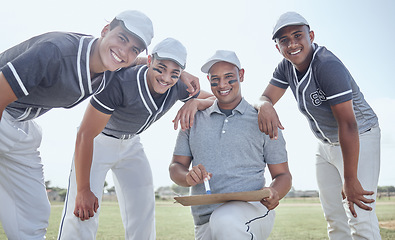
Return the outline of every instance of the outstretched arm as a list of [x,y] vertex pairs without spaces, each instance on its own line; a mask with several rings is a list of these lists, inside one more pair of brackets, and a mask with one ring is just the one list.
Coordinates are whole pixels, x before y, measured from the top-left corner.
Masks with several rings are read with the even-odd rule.
[[262,200],[261,203],[266,206],[270,211],[279,205],[279,201],[288,193],[292,186],[292,177],[288,167],[288,163],[286,161],[285,163],[275,164],[268,164],[269,171],[272,177],[272,182],[269,187],[265,188],[270,190],[270,196]]
[[278,139],[278,128],[283,130],[284,128],[281,123],[275,109],[274,109],[273,105],[282,97],[286,90],[275,86],[271,84],[269,84],[262,95],[260,99],[263,102],[257,107],[258,111],[258,117],[259,129],[267,135],[269,135],[271,139]]
[[9,104],[17,100],[17,98],[9,84],[4,76],[2,72],[0,72],[0,122],[1,120],[3,111],[4,111],[8,104]]
[[352,100],[335,105],[331,107],[333,114],[337,121],[338,127],[339,140],[343,156],[344,170],[344,181],[343,192],[348,201],[350,210],[354,217],[357,217],[354,207],[354,203],[359,207],[365,210],[372,210],[372,208],[363,203],[370,203],[374,202],[374,199],[368,199],[363,195],[373,195],[374,191],[365,191],[362,187],[357,177],[359,153],[359,136],[357,124],[353,110]]
[[199,94],[197,98],[192,98],[189,100],[181,107],[173,121],[174,125],[174,129],[177,130],[178,126],[179,121],[181,125],[181,129],[184,130],[188,129],[193,126],[194,120],[195,115],[198,110],[203,110],[211,106],[215,100],[215,98],[213,94],[207,92],[202,90]]
[[74,215],[82,220],[86,220],[94,216],[94,212],[96,212],[98,207],[98,200],[91,190],[90,185],[90,172],[92,163],[94,138],[104,129],[111,115],[102,113],[89,104],[87,108],[80,127],[78,131],[75,149],[75,166],[77,189],[76,203],[75,204]]

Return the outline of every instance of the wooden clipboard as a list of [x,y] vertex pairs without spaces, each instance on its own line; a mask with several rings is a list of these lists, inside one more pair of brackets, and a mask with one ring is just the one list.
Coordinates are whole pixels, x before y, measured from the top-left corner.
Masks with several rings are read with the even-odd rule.
[[203,205],[211,204],[222,203],[230,201],[259,201],[266,197],[270,196],[270,191],[266,189],[254,191],[238,192],[231,193],[209,194],[185,196],[173,197],[176,201],[184,206]]

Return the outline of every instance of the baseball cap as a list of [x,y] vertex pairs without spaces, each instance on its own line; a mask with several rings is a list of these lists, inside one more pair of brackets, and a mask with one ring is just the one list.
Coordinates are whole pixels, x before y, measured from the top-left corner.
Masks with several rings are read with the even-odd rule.
[[295,12],[286,12],[280,16],[273,30],[272,37],[273,41],[275,39],[276,35],[281,28],[288,26],[307,25],[309,25],[307,21],[304,17],[299,14]]
[[175,62],[183,69],[185,69],[186,64],[187,52],[186,48],[177,40],[173,38],[166,38],[156,45],[152,51],[152,54],[156,54],[156,58],[160,60],[171,60]]
[[208,73],[210,69],[215,63],[224,61],[232,64],[238,67],[238,69],[241,69],[241,65],[239,60],[235,52],[226,50],[217,50],[213,56],[207,60],[205,64],[201,67],[201,71],[205,73]]
[[147,47],[149,46],[154,35],[153,25],[151,20],[143,13],[139,11],[133,10],[129,10],[119,13],[115,18],[118,20],[123,22],[123,27],[130,33],[138,38],[144,43],[146,51],[147,51]]

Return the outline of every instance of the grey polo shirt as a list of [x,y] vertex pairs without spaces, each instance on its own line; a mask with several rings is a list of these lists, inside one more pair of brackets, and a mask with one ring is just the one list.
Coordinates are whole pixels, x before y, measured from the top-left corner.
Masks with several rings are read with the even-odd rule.
[[[233,110],[231,115],[228,117],[220,111],[216,102],[209,108],[203,111],[198,111],[195,116],[195,121],[193,127],[189,130],[179,132],[174,152],[174,155],[188,156],[193,157],[192,166],[203,164],[209,173],[213,174],[210,183],[212,193],[225,193],[258,190],[265,186],[264,171],[267,164],[277,164],[287,162],[287,154],[285,146],[285,141],[280,130],[278,140],[270,140],[270,137],[259,130],[257,111],[243,98],[239,105]],[[208,222],[212,211],[219,205],[203,205],[201,206],[192,206],[192,212],[196,226]],[[203,184],[199,184],[191,188],[193,195],[205,193],[205,189]]]

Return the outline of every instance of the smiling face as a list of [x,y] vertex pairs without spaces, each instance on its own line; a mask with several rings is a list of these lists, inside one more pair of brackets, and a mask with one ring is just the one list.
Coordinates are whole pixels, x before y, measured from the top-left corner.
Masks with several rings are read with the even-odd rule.
[[244,79],[244,69],[239,69],[234,65],[230,63],[226,62],[217,62],[210,68],[208,76],[208,80],[210,81],[211,89],[218,101],[218,106],[222,109],[234,109],[240,102],[242,98],[240,84]]
[[143,42],[133,35],[127,31],[120,25],[114,27],[110,29],[108,24],[102,31],[102,36],[99,40],[97,46],[95,50],[97,49],[97,67],[101,67],[103,71],[109,70],[114,71],[120,68],[127,67],[131,65],[140,53],[145,48]]
[[308,68],[310,64],[313,54],[313,48],[312,44],[314,39],[314,32],[309,30],[308,26],[304,25],[299,26],[288,26],[281,29],[277,34],[275,39],[277,48],[282,55],[293,64],[298,71],[304,73]]
[[154,97],[159,94],[163,94],[170,88],[176,84],[180,77],[182,69],[176,62],[169,60],[160,60],[155,58],[150,55],[148,58],[148,67],[149,67],[147,75],[147,81],[150,92]]

